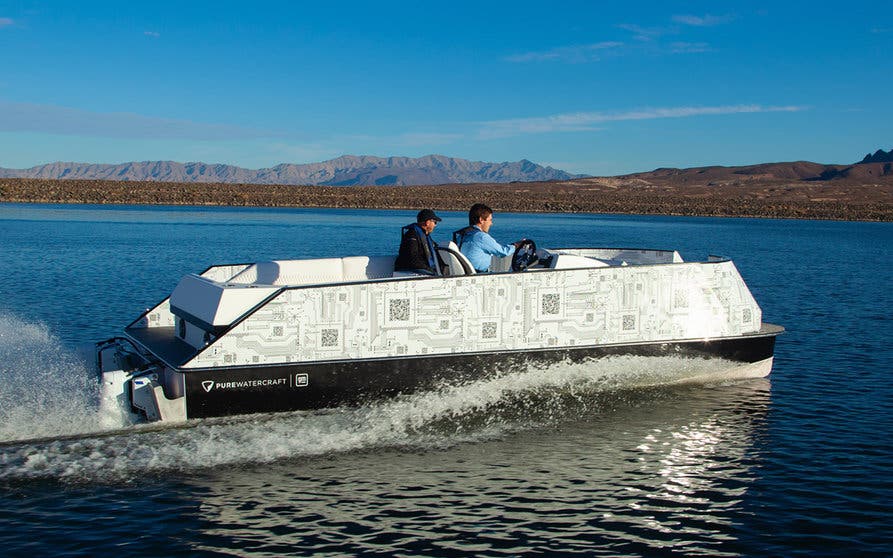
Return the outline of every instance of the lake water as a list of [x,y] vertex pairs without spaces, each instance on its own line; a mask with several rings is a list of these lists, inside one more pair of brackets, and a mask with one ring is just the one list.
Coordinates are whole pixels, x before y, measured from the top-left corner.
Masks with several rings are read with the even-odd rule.
[[[400,227],[413,220],[414,211],[383,211],[67,206],[0,204],[0,261],[5,272],[0,293],[0,546],[6,555],[306,555],[609,555],[812,556],[893,554],[893,348],[893,264],[893,224],[775,220],[581,215],[496,214],[492,234],[505,242],[532,237],[539,246],[613,246],[676,249],[688,260],[715,254],[731,256],[763,309],[764,320],[788,328],[777,341],[775,367],[769,379],[731,384],[641,388],[625,383],[619,372],[638,367],[658,376],[666,363],[626,357],[583,368],[564,365],[508,383],[488,382],[355,408],[200,422],[192,428],[135,431],[126,435],[103,436],[95,408],[95,381],[75,356],[78,344],[106,339],[170,292],[182,275],[215,264],[272,259],[392,253],[398,244]],[[465,222],[464,214],[445,212],[434,237],[443,242]],[[35,443],[25,438],[79,433],[69,440]]]

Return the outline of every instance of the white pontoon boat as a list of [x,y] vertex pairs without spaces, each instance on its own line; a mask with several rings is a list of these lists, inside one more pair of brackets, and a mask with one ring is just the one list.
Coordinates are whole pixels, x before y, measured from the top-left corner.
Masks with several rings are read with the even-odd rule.
[[765,377],[771,371],[775,338],[784,328],[761,322],[761,311],[731,260],[713,257],[701,262],[684,262],[676,251],[595,248],[538,250],[532,267],[515,257],[495,258],[491,273],[477,275],[452,243],[439,249],[444,265],[437,276],[394,275],[394,256],[364,256],[219,265],[183,277],[170,296],[126,327],[122,336],[97,344],[95,353],[102,384],[103,404],[138,412],[149,421],[181,421],[193,418],[331,407],[505,373],[520,365],[570,360],[575,362],[615,355],[677,356],[715,359],[717,378]]

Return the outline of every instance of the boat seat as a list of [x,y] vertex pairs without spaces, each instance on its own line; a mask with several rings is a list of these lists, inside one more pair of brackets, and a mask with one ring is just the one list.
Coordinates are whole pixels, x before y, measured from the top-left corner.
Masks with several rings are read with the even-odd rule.
[[343,272],[345,281],[359,281],[375,279],[390,278],[392,275],[396,258],[395,256],[375,256],[373,257],[361,256],[342,258]]
[[460,252],[459,248],[454,242],[450,241],[445,249],[442,247],[438,247],[439,254],[449,266],[450,270],[450,275],[469,275],[477,273],[465,255]]
[[302,260],[281,260],[255,263],[225,282],[229,284],[246,284],[288,286],[364,281],[391,277],[395,256],[354,256],[342,258],[326,258]]

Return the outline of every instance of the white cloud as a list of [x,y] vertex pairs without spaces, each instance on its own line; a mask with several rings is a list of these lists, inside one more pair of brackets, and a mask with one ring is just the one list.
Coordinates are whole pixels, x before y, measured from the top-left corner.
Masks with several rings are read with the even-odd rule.
[[670,44],[671,53],[697,53],[710,52],[713,50],[708,43],[702,42],[691,43],[689,42],[675,42]]
[[14,23],[13,19],[5,17],[0,17],[0,28],[13,25]]
[[[678,25],[669,25],[665,27],[645,27],[635,24],[620,24],[616,26],[632,33],[635,40],[645,43],[654,43],[664,35],[679,35],[682,31]],[[671,17],[674,23],[688,26],[701,27],[715,26],[731,22],[736,18],[731,15],[714,16],[709,14],[704,16],[686,15],[678,15]],[[695,43],[680,42],[670,45],[670,50],[675,53],[684,52],[705,52],[712,49],[705,43]]]
[[709,115],[779,112],[795,112],[807,109],[804,107],[792,106],[732,105],[731,106],[699,107],[651,108],[616,113],[600,112],[568,113],[543,117],[522,118],[483,122],[478,132],[479,139],[491,139],[541,133],[592,131],[599,129],[597,125],[608,122],[670,118],[682,118]]
[[606,120],[597,118],[594,113],[580,113],[576,114],[564,114],[542,117],[522,118],[483,122],[477,136],[482,139],[488,139],[540,133],[593,131],[599,129],[593,125]]
[[156,38],[160,37],[160,33],[155,31],[144,31],[143,33],[144,35],[149,37]]
[[669,32],[667,29],[654,27],[650,28],[643,27],[635,24],[619,24],[617,27],[633,33],[634,39],[645,42],[650,42]]
[[672,18],[674,22],[691,26],[704,27],[725,24],[731,22],[735,17],[730,15],[716,16],[707,14],[703,16],[687,15],[677,15]]
[[604,51],[618,48],[623,46],[623,42],[607,41],[584,45],[576,45],[561,47],[557,47],[549,50],[529,52],[510,56],[506,58],[507,61],[520,63],[527,62],[554,61],[561,61],[578,63],[583,62],[596,61],[600,59],[599,54]]
[[[577,63],[599,61],[604,53],[616,54],[624,46],[627,54],[635,48],[619,41],[604,41],[598,43],[557,47],[549,50],[527,52],[508,56],[504,60],[517,63],[555,61]],[[679,35],[681,31],[679,25],[672,25],[652,27],[646,27],[636,24],[626,23],[615,26],[630,33],[634,41],[647,44],[652,48],[673,53],[695,53],[708,52],[713,50],[707,42],[676,42],[669,45],[661,44],[660,39],[668,35]],[[708,14],[703,16],[687,15],[677,15],[672,18],[675,23],[690,26],[706,27],[727,23],[733,20],[735,16],[727,15],[717,16]]]
[[282,136],[281,133],[222,124],[213,124],[147,116],[130,113],[101,113],[66,107],[28,103],[15,103],[0,100],[0,132],[31,132],[64,135],[136,139],[189,139],[210,140],[247,139]]

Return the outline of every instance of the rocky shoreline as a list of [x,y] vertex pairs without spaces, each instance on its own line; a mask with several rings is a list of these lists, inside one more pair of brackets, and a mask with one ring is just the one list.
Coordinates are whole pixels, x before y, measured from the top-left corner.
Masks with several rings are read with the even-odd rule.
[[347,187],[240,184],[28,179],[0,179],[0,202],[37,203],[189,205],[374,209],[415,209],[427,207],[443,210],[466,211],[473,203],[484,202],[498,211],[519,212],[590,213],[846,220],[861,221],[893,221],[893,183],[859,184],[768,180],[731,183],[675,183],[671,181],[647,180],[631,175],[614,178],[590,178],[562,181],[498,184],[460,184],[429,186],[351,186]]

